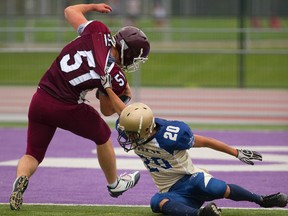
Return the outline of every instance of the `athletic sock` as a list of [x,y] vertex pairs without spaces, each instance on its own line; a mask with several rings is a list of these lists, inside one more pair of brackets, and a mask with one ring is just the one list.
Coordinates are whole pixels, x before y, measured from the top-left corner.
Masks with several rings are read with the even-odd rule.
[[228,199],[230,199],[236,201],[246,201],[253,202],[259,204],[261,201],[261,196],[257,194],[255,194],[237,185],[233,184],[228,184],[228,185],[230,189],[230,193],[228,197]]
[[193,208],[178,202],[168,200],[162,207],[162,213],[169,215],[178,216],[184,216],[182,215],[189,216],[197,216],[198,209]]
[[117,178],[112,184],[108,184],[109,187],[111,188],[115,188],[118,184],[119,181],[118,176]]

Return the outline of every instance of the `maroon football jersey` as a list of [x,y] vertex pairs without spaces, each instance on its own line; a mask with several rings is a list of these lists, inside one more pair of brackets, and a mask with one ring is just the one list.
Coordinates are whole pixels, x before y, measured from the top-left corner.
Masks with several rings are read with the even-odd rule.
[[106,73],[110,73],[113,79],[112,83],[113,91],[118,95],[122,94],[126,86],[127,82],[125,74],[115,62],[113,58],[110,54],[111,50],[111,33],[107,26],[98,21],[92,21],[86,25],[80,36],[66,45],[43,76],[39,83],[40,87],[53,96],[63,101],[71,103],[82,103],[85,99],[87,91],[97,88],[101,91],[105,92],[101,84],[100,77]]

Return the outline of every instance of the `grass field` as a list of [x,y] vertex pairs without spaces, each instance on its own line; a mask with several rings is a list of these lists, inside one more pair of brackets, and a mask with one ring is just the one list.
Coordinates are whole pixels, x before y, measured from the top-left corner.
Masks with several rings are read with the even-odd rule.
[[[153,19],[149,18],[138,19],[137,26],[144,29],[151,42],[151,52],[148,62],[141,68],[141,85],[145,86],[206,87],[239,87],[239,76],[238,72],[239,64],[238,54],[208,53],[212,50],[236,51],[238,46],[238,20],[234,17],[203,17],[199,18],[193,17],[189,18],[171,17],[169,24],[172,30],[168,33],[154,27]],[[21,46],[25,44],[26,49],[40,46],[61,48],[65,44],[76,37],[76,33],[68,23],[58,17],[41,17],[29,22],[24,18],[14,17],[13,20],[0,20],[0,27],[17,27],[22,28],[29,27],[43,29],[33,33],[28,37],[24,30],[7,33],[3,32],[0,36],[0,48]],[[0,52],[0,85],[35,85],[54,59],[58,53],[8,52]],[[288,88],[288,67],[287,54],[264,54],[245,54],[244,75],[244,86],[255,88]],[[262,18],[263,29],[250,29],[246,36],[249,51],[262,50],[287,51],[288,45],[288,34],[287,30],[288,24],[288,19],[282,19],[282,29],[272,29],[268,31],[269,25],[269,19]],[[101,20],[109,26],[113,33],[123,25],[120,19],[112,19],[106,16],[98,15],[90,19]],[[189,52],[185,53],[173,52],[174,50],[195,50],[206,51],[207,54]],[[171,50],[166,53],[159,53],[160,49]],[[64,30],[58,32],[50,28],[57,28]],[[251,20],[246,19],[248,29]],[[133,75],[129,74],[128,79]]]
[[[48,28],[44,31],[38,30],[33,36],[33,41],[41,43],[53,42],[61,40],[69,41],[75,37],[75,32],[67,22],[63,19],[59,19],[59,17],[40,17],[27,19],[15,16],[0,20],[0,27],[16,27],[21,28],[25,27]],[[171,17],[169,20],[169,27],[176,29],[213,29],[217,30],[222,29],[236,29],[238,26],[238,22],[237,17],[208,17]],[[186,32],[182,34],[173,30],[170,36],[174,41],[191,40],[209,40],[213,39],[224,40],[236,40],[238,36],[235,31],[222,33],[221,32],[214,34],[209,33],[207,34],[191,32],[190,33]],[[151,41],[159,41],[163,39],[164,33],[156,27],[152,18],[146,17],[138,20],[135,25],[145,30]],[[288,32],[281,33],[280,31],[265,32],[261,31],[253,31],[249,36],[250,40],[277,39],[287,39]],[[89,18],[92,19],[99,20],[107,24],[113,33],[123,26],[123,17],[117,18],[112,18],[108,16],[94,14]],[[0,42],[14,39],[14,42],[23,42],[27,36],[22,30],[20,30],[13,33],[6,34],[4,33],[0,35]],[[53,31],[47,33],[47,29],[56,27],[57,28],[66,28],[68,29],[57,34]],[[264,17],[261,20],[263,30],[269,28],[269,19]],[[281,20],[283,28],[288,28],[288,19],[284,17]],[[247,17],[246,22],[248,28],[253,28],[250,24],[250,19]],[[155,28],[152,30],[148,29]]]
[[[129,206],[125,207],[115,206],[81,206],[45,205],[24,205],[20,211],[11,211],[7,204],[1,204],[0,209],[1,215],[6,216],[47,216],[61,216],[65,215],[74,216],[90,216],[99,215],[103,216],[107,215],[112,216],[143,216],[147,216],[160,215],[152,212],[149,207],[139,207]],[[222,209],[222,216],[264,216],[287,216],[288,210],[262,209]]]
[[[236,51],[239,43],[238,39],[239,35],[237,31],[238,25],[237,17],[171,17],[168,24],[172,31],[168,32],[155,28],[152,17],[143,17],[137,21],[137,25],[145,31],[151,43],[151,52],[148,62],[141,68],[141,86],[198,87],[239,87],[239,76],[238,72],[239,64],[238,55],[215,53],[209,54],[193,53],[177,53],[172,50],[193,50],[208,51],[215,50]],[[29,48],[41,46],[62,48],[57,44],[65,44],[75,38],[76,34],[72,27],[64,20],[59,19],[59,17],[41,17],[31,20],[27,20],[19,17],[0,20],[0,27],[35,28],[35,32],[27,34],[23,29],[8,33],[3,32],[0,36],[0,49],[11,46],[15,48],[24,44]],[[23,52],[11,53],[1,52],[0,57],[0,85],[35,85],[54,59],[58,53],[37,53]],[[287,54],[269,54],[249,54],[245,55],[244,75],[244,86],[255,88],[288,88],[288,67]],[[260,50],[288,51],[288,34],[287,30],[288,24],[288,19],[282,18],[282,29],[269,29],[269,19],[261,19],[263,25],[261,29],[252,29],[249,17],[246,22],[249,32],[246,36],[249,51]],[[94,14],[89,19],[101,20],[111,28],[112,33],[118,30],[123,24],[121,19]],[[167,53],[158,53],[161,49],[171,50]],[[59,32],[52,28],[60,28]],[[128,78],[132,77],[129,73]]]
[[[141,86],[153,86],[188,87],[238,87],[237,55],[215,54],[157,53],[151,53],[148,62],[144,64],[141,70]],[[0,85],[36,85],[41,77],[53,61],[57,54],[55,53],[48,53],[18,52],[16,53],[0,53]],[[286,55],[247,55],[246,64],[244,77],[245,87],[260,88],[288,88],[288,72],[287,74],[288,63]],[[128,79],[133,86],[133,74],[128,74]]]

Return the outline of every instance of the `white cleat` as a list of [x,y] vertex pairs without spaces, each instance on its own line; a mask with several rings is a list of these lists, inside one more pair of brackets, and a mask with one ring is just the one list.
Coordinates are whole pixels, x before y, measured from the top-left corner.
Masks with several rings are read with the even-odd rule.
[[111,186],[107,186],[110,196],[114,197],[118,198],[117,197],[121,195],[126,191],[129,189],[134,187],[138,182],[140,178],[140,173],[141,172],[137,171],[136,172],[128,174],[124,174],[120,175],[120,176],[117,181],[118,181],[116,187],[114,188],[109,187]]

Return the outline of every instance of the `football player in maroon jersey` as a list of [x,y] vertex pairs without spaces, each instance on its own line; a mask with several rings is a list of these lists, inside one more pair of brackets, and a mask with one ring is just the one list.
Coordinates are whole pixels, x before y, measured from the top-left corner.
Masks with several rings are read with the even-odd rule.
[[[112,197],[117,197],[127,190],[135,186],[140,177],[139,171],[121,176],[117,175],[115,155],[110,137],[111,132],[109,127],[96,110],[85,102],[85,94],[92,89],[97,89],[96,97],[100,100],[100,109],[103,115],[109,116],[115,113],[119,114],[131,97],[131,91],[125,75],[124,70],[136,70],[140,63],[146,61],[150,50],[150,45],[146,36],[140,29],[130,26],[122,28],[113,36],[106,25],[98,21],[88,21],[85,17],[86,13],[92,11],[108,13],[113,9],[107,4],[78,4],[66,8],[64,12],[66,19],[78,33],[79,37],[69,43],[63,48],[50,67],[43,76],[33,97],[29,108],[28,119],[27,146],[25,155],[19,160],[16,177],[10,199],[10,209],[19,210],[23,201],[23,194],[28,185],[29,179],[37,169],[44,157],[50,142],[57,128],[62,128],[82,137],[89,139],[95,142],[97,149],[98,161],[106,177],[108,190]],[[107,85],[110,89],[106,92]],[[115,94],[108,93],[112,90]],[[109,97],[108,94],[114,95]]]

